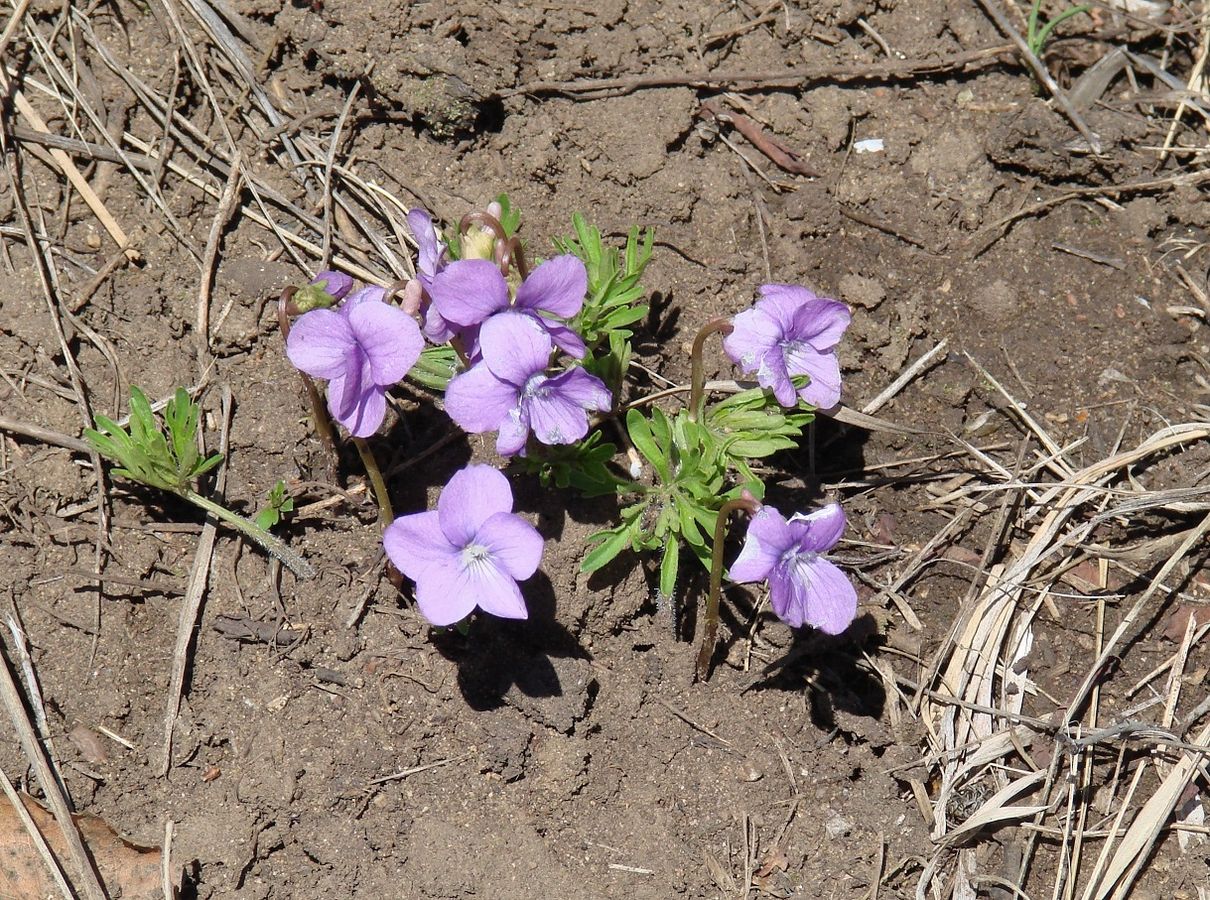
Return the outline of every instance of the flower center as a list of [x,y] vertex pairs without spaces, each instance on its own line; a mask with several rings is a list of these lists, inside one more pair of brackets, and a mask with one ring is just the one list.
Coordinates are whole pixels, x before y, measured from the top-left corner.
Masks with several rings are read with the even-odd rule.
[[790,578],[805,584],[810,582],[811,570],[819,556],[818,552],[810,551],[802,551],[795,546],[783,552],[778,564],[783,567]]
[[545,384],[550,380],[544,373],[540,372],[529,377],[522,390],[522,397],[525,399],[543,399],[549,396],[551,392],[551,388]]
[[470,543],[463,548],[461,552],[461,560],[464,568],[473,569],[480,569],[490,563],[491,555],[489,548],[476,543]]

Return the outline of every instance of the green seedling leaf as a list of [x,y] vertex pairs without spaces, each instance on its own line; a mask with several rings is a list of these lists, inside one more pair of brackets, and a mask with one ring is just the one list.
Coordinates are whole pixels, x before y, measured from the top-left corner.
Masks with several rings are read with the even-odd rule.
[[501,208],[501,213],[498,219],[507,237],[513,237],[519,228],[521,219],[520,211],[513,208],[507,193],[501,193],[496,199]]
[[293,497],[287,494],[285,482],[279,479],[267,495],[266,504],[255,516],[254,521],[259,527],[267,531],[281,522],[284,514],[294,511],[294,502]]
[[659,579],[659,591],[662,596],[670,598],[674,595],[679,566],[680,546],[676,540],[669,539],[665,545],[664,551],[660,566]]
[[85,429],[84,436],[101,455],[117,464],[114,474],[174,493],[234,527],[283,562],[301,578],[314,577],[314,569],[296,553],[256,523],[197,493],[192,484],[197,477],[214,468],[223,459],[218,453],[202,460],[196,444],[200,410],[183,389],[178,389],[165,408],[163,428],[157,421],[145,394],[136,387],[131,387],[129,430],[102,415],[95,418],[96,429]]

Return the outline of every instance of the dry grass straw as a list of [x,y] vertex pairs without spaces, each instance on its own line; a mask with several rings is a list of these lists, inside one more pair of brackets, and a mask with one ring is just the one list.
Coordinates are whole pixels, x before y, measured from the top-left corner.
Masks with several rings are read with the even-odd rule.
[[[341,159],[340,144],[357,102],[356,91],[328,115],[297,115],[267,90],[239,39],[239,15],[228,11],[221,17],[202,0],[152,0],[149,19],[131,24],[160,28],[169,40],[159,50],[174,63],[170,81],[155,88],[125,63],[122,48],[129,39],[108,16],[93,21],[94,6],[65,4],[52,22],[30,14],[28,0],[9,0],[13,12],[0,35],[5,47],[22,40],[29,51],[25,56],[6,55],[0,67],[0,86],[10,93],[23,124],[9,123],[5,159],[23,228],[3,230],[3,236],[23,239],[38,263],[40,281],[69,369],[71,392],[84,426],[93,424],[89,384],[66,345],[61,319],[66,317],[98,347],[113,367],[115,398],[124,377],[104,338],[74,317],[105,280],[113,276],[127,258],[137,258],[136,242],[104,203],[105,187],[121,178],[198,267],[196,325],[199,367],[208,372],[212,334],[210,295],[225,231],[260,227],[276,246],[268,257],[289,256],[299,266],[299,282],[322,268],[337,267],[364,281],[386,285],[412,273],[409,254],[396,249],[408,236],[406,221],[409,204]],[[51,230],[28,214],[21,187],[32,182],[25,169],[41,163],[66,179],[123,253],[101,272],[85,269],[89,280],[72,303],[65,300]],[[163,764],[167,766],[192,629],[204,595],[209,554],[204,533],[178,636],[166,721]],[[100,90],[102,78],[119,81],[134,99],[135,108],[119,117],[126,127],[102,103],[122,92]],[[101,547],[108,543],[108,504],[100,498],[95,576],[103,573]],[[182,106],[176,99],[189,87],[204,100],[199,106]],[[305,130],[326,118],[331,126],[330,139]],[[276,163],[253,172],[245,160],[266,158]],[[75,161],[96,165],[87,179]],[[30,435],[36,426],[3,421]],[[175,260],[154,259],[151,267],[174,266]],[[101,632],[97,594],[94,638]]]
[[[1158,725],[1151,729],[1132,722],[1101,727],[1100,693],[1112,659],[1126,653],[1137,626],[1155,613],[1153,598],[1174,593],[1169,578],[1210,530],[1210,515],[1183,534],[1147,587],[1106,637],[1104,596],[1095,604],[1095,659],[1072,697],[1063,699],[1043,718],[1022,715],[1023,702],[1039,690],[1028,676],[1031,645],[1038,639],[1036,617],[1044,606],[1057,615],[1055,581],[1081,560],[1104,550],[1099,571],[1104,580],[1112,550],[1135,550],[1091,545],[1094,529],[1109,519],[1125,521],[1144,512],[1200,509],[1205,489],[1195,485],[1173,491],[1149,491],[1132,476],[1133,467],[1179,454],[1210,437],[1210,422],[1196,422],[1164,428],[1134,446],[1077,469],[1069,452],[1002,385],[974,363],[1022,427],[1046,452],[1035,452],[1028,468],[1023,447],[1014,470],[972,447],[969,455],[984,474],[947,493],[944,504],[956,510],[947,529],[990,514],[994,507],[977,499],[993,489],[1005,495],[968,597],[920,685],[916,704],[927,732],[927,758],[939,785],[930,800],[933,837],[939,848],[918,883],[917,896],[936,895],[949,876],[956,897],[1004,874],[979,873],[977,855],[965,848],[987,827],[1029,823],[1012,842],[1022,860],[1007,881],[1025,886],[1041,831],[1061,835],[1052,898],[1101,899],[1127,897],[1156,840],[1166,829],[1177,800],[1197,771],[1210,727],[1187,743],[1166,731],[1176,719],[1188,653],[1206,630],[1190,625],[1177,652],[1163,669],[1169,676]],[[1160,772],[1154,791],[1138,765],[1128,789],[1117,793],[1114,822],[1094,862],[1085,859],[1085,832],[1110,810],[1091,810],[1094,750],[1121,740],[1115,779],[1121,777],[1125,741],[1151,749]],[[1052,746],[1047,766],[1035,762],[1041,743]],[[1086,743],[1078,738],[1084,728],[1094,732]],[[1156,541],[1134,538],[1154,552]],[[1180,750],[1173,765],[1163,760]]]

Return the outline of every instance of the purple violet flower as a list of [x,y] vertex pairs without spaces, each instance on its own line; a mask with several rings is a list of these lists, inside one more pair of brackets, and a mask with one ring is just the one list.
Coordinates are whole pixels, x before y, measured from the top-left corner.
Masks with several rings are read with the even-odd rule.
[[509,309],[531,317],[549,333],[554,343],[574,357],[582,358],[586,351],[583,340],[567,325],[540,314],[545,313],[566,320],[575,317],[582,307],[587,290],[587,274],[583,262],[573,255],[565,254],[546,261],[536,267],[517,289],[515,297],[510,303],[508,283],[493,262],[481,259],[468,259],[452,262],[433,278],[431,290],[433,305],[443,320],[462,330],[481,324],[494,314]]
[[485,321],[479,334],[482,360],[451,380],[445,394],[445,409],[455,423],[472,434],[498,430],[497,452],[505,456],[522,453],[531,430],[542,444],[572,444],[588,434],[588,410],[603,411],[609,409],[613,398],[603,382],[577,366],[552,377],[546,373],[554,346],[551,335],[532,316],[518,312],[503,312]]
[[792,407],[797,403],[791,376],[808,375],[811,381],[796,394],[807,403],[819,409],[830,409],[840,400],[840,370],[835,348],[851,319],[849,308],[839,301],[820,298],[804,287],[782,284],[767,284],[760,287],[761,297],[753,307],[734,316],[734,329],[723,341],[724,351],[746,373],[756,372],[759,385],[772,390],[782,407]]
[[424,342],[416,322],[399,308],[384,302],[385,289],[369,285],[353,293],[336,309],[314,309],[301,315],[290,329],[286,350],[287,356],[297,368],[311,376],[326,379],[328,405],[333,417],[357,437],[371,436],[383,422],[386,408],[385,389],[403,378],[419,358]]
[[845,527],[845,516],[839,504],[831,503],[808,515],[795,514],[787,521],[777,509],[765,505],[751,518],[744,547],[730,570],[731,579],[741,583],[768,580],[772,606],[778,617],[795,629],[807,624],[829,634],[840,634],[855,619],[857,604],[856,590],[837,566],[821,555],[837,543]]
[[470,465],[454,474],[439,496],[436,510],[399,517],[387,528],[383,537],[386,553],[397,568],[416,583],[416,599],[422,614],[434,625],[447,626],[461,621],[477,607],[504,618],[525,619],[528,613],[517,582],[531,577],[539,567],[544,543],[536,528],[512,512],[513,498],[506,476],[488,465]]

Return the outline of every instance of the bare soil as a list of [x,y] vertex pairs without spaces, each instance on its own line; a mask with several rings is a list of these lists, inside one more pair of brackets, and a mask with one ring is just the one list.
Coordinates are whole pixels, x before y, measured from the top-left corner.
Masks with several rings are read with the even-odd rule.
[[[618,242],[632,224],[656,227],[657,249],[646,280],[654,312],[638,333],[641,364],[678,383],[688,378],[686,344],[704,321],[745,308],[763,281],[799,282],[852,305],[853,325],[841,348],[846,404],[857,411],[942,340],[939,356],[875,414],[927,434],[867,430],[820,419],[801,449],[770,461],[770,493],[785,510],[839,497],[851,520],[840,558],[861,576],[861,616],[840,639],[790,632],[752,589],[727,592],[719,663],[709,683],[693,684],[691,639],[705,579],[688,569],[672,610],[656,603],[651,566],[629,554],[591,578],[578,573],[587,535],[609,521],[611,504],[577,499],[513,474],[520,509],[548,538],[542,570],[526,587],[531,621],[476,620],[468,636],[435,635],[384,573],[376,517],[351,450],[332,486],[267,300],[316,269],[316,255],[282,243],[250,214],[261,208],[245,184],[220,226],[209,305],[214,365],[199,362],[198,298],[223,179],[175,147],[181,170],[151,167],[162,209],[119,161],[71,155],[143,255],[97,279],[116,247],[10,106],[4,111],[10,180],[0,194],[4,275],[0,282],[0,417],[78,436],[84,423],[70,368],[77,366],[94,412],[121,415],[130,383],[156,398],[204,381],[210,445],[217,445],[222,384],[233,396],[224,496],[247,512],[282,478],[304,507],[283,533],[321,572],[300,582],[220,528],[166,777],[159,774],[173,639],[203,520],[193,508],[118,480],[107,488],[108,525],[98,539],[98,485],[87,455],[0,430],[0,595],[24,624],[62,774],[75,804],[142,844],[159,844],[169,819],[188,894],[195,897],[650,898],[912,896],[939,849],[930,836],[936,778],[915,701],[930,662],[964,612],[973,580],[1028,530],[997,528],[1000,493],[945,499],[984,472],[968,448],[976,445],[1007,472],[1050,451],[970,360],[988,370],[1079,470],[1175,422],[1205,421],[1208,388],[1203,113],[1186,109],[1173,139],[1182,152],[1160,157],[1175,106],[1151,75],[1119,76],[1081,111],[1105,149],[1096,156],[1010,50],[960,63],[965,53],[1008,43],[977,3],[838,0],[776,4],[599,0],[591,4],[238,0],[215,5],[283,122],[252,127],[257,102],[188,9],[207,3],[90,6],[91,40],[60,4],[34,2],[4,57],[53,134],[108,147],[98,128],[37,89],[44,68],[27,28],[46,38],[127,151],[124,130],[159,148],[164,134],[119,68],[164,97],[228,160],[227,127],[250,172],[364,250],[358,260],[388,283],[394,266],[323,196],[323,165],[291,171],[279,135],[325,153],[339,121],[337,166],[449,222],[505,190],[524,214],[523,236],[542,254],[578,210]],[[1111,632],[1174,549],[1149,543],[1102,592],[1059,580],[1035,619],[1026,714],[1042,718],[1073,694],[1097,654],[1096,595]],[[415,512],[469,459],[495,461],[490,438],[446,438],[450,427],[425,391],[399,388],[395,415],[373,445],[388,469],[396,510]],[[1184,80],[1198,55],[1196,2],[1153,22],[1101,10],[1065,23],[1044,60],[1065,87],[1116,46],[1159,57]],[[1203,543],[1148,605],[1104,687],[1102,726],[1150,695],[1125,692],[1179,646],[1170,611],[1209,600]],[[1168,831],[1147,859],[1135,896],[1195,898],[1208,873],[1205,844],[1183,854]],[[1203,500],[1108,523],[1101,542],[1183,533],[1205,513]],[[1147,489],[1206,488],[1204,445],[1133,469]],[[731,124],[698,115],[710,97],[794,150],[815,176],[784,172]],[[58,309],[49,310],[13,198],[14,171],[55,265]],[[1009,827],[975,839],[983,872],[1013,881],[1011,853],[1030,833]],[[1050,897],[1064,841],[1044,834],[1022,891]],[[1199,641],[1189,651],[1178,718],[1205,699],[1210,650]],[[978,507],[894,597],[885,588],[962,509]],[[14,735],[0,732],[0,767],[39,794]],[[290,630],[275,644],[216,630],[223,616]],[[668,84],[564,85],[555,83],[668,75]],[[945,896],[950,855],[929,896]],[[198,54],[210,84],[197,79],[186,46]],[[207,90],[231,116],[215,122]],[[712,375],[734,378],[720,351]],[[637,371],[636,394],[660,385]]]

